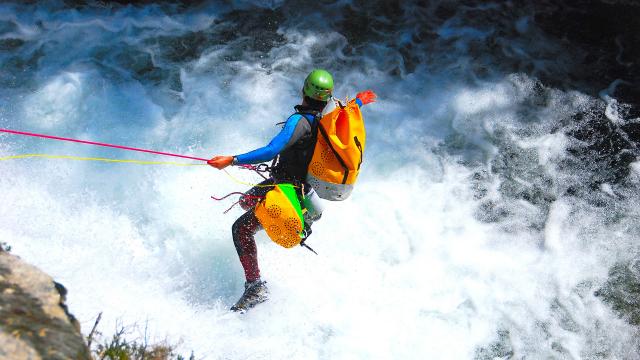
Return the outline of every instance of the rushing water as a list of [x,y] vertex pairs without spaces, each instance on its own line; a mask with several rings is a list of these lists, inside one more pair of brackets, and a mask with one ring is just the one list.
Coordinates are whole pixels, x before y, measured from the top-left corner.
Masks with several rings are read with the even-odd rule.
[[[230,226],[242,210],[223,211],[232,203],[214,203],[209,197],[247,188],[213,168],[107,164],[65,160],[23,159],[0,162],[0,240],[12,244],[12,251],[51,274],[70,289],[69,306],[88,332],[98,312],[104,312],[101,330],[106,333],[118,323],[147,325],[150,338],[180,342],[179,350],[209,359],[346,359],[639,358],[640,234],[640,164],[637,160],[639,125],[633,85],[638,73],[637,6],[613,2],[566,9],[554,2],[523,5],[516,2],[402,2],[320,1],[299,1],[201,3],[193,6],[165,4],[124,5],[59,1],[42,4],[0,3],[0,127],[208,157],[247,151],[266,143],[297,104],[304,75],[317,66],[334,72],[337,96],[342,98],[371,87],[380,100],[364,109],[368,134],[365,162],[356,191],[347,202],[329,203],[309,242],[321,255],[317,256],[301,248],[283,250],[259,234],[258,247],[262,272],[271,289],[272,300],[241,317],[226,310],[242,292],[242,271],[231,240]],[[160,160],[155,156],[0,134],[0,157],[30,153]],[[249,182],[258,180],[242,170],[231,170],[232,175]],[[589,30],[571,27],[589,23]]]

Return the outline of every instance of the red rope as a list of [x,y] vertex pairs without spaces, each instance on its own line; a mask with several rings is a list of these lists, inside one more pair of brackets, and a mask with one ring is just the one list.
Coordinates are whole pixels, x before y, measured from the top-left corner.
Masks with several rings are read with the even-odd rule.
[[[67,138],[49,135],[26,132],[0,128],[0,132],[12,134],[30,136],[56,140],[73,142],[114,148],[125,150],[135,151],[155,154],[176,157],[189,159],[207,162],[209,160],[207,159],[170,153],[118,145],[97,142]],[[243,168],[255,171],[257,173],[261,176],[266,179],[261,173],[270,171],[267,166],[241,165],[237,165]],[[241,192],[233,192],[221,198],[217,198],[211,195],[212,199],[219,201],[223,200],[232,195],[240,195],[250,199],[262,199],[263,197],[251,195],[246,195]],[[240,201],[237,201],[228,209],[223,213],[227,212]]]
[[[240,192],[232,192],[220,198],[219,198],[212,196],[210,197],[213,199],[217,201],[220,201],[225,199],[232,195],[244,195],[244,193]],[[252,195],[248,195],[246,196],[250,196]]]
[[270,172],[271,172],[271,168],[269,167],[265,164],[261,164],[257,166],[248,164],[244,164],[240,165],[235,165],[237,166],[244,169],[254,171],[265,180],[269,179],[261,173]]
[[13,130],[5,129],[0,128],[0,132],[21,135],[44,138],[49,139],[73,142],[87,144],[120,149],[134,151],[142,152],[175,157],[183,158],[202,161],[206,162],[208,159],[163,152],[130,147],[97,142],[60,137],[48,135],[17,131]]
[[[212,196],[210,197],[216,201],[220,201],[225,199],[232,195],[240,195],[245,198],[252,199],[262,199],[265,197],[263,196],[250,195],[240,192],[232,192],[220,198],[219,198]],[[222,213],[225,214],[231,210],[234,206],[238,204],[241,200],[239,200],[235,202],[227,209]]]

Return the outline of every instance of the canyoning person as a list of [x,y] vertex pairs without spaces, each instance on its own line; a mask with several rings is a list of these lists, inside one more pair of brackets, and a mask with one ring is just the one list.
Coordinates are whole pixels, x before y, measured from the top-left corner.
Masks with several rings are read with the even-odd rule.
[[[232,237],[246,278],[244,294],[230,310],[237,311],[244,311],[267,300],[269,292],[265,282],[260,279],[256,244],[254,238],[255,233],[263,228],[255,212],[255,205],[277,184],[286,183],[294,185],[300,195],[313,199],[315,211],[311,214],[304,214],[307,226],[320,217],[322,211],[313,189],[306,181],[307,173],[318,135],[318,122],[327,103],[334,100],[332,95],[334,84],[332,75],[325,70],[315,69],[306,77],[302,90],[302,103],[294,107],[296,112],[287,119],[281,131],[264,147],[240,155],[230,156],[215,156],[207,163],[220,170],[230,165],[242,165],[263,163],[275,159],[270,168],[270,177],[245,193],[238,202],[246,212],[236,220],[232,227]],[[376,101],[376,94],[368,90],[357,94],[355,101],[358,107]]]

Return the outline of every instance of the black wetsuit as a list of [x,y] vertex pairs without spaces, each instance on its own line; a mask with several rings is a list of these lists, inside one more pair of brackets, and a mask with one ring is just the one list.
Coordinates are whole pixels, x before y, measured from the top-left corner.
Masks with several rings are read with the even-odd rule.
[[305,182],[308,166],[313,154],[317,136],[317,111],[299,106],[295,106],[296,111],[285,123],[281,132],[265,147],[234,157],[234,164],[245,164],[265,162],[277,158],[271,170],[271,178],[262,182],[259,186],[254,187],[245,193],[239,202],[243,209],[248,210],[232,225],[232,231],[234,243],[248,282],[254,281],[260,278],[260,274],[257,259],[257,250],[254,236],[262,227],[255,215],[253,209],[259,200],[271,189],[270,185],[277,183],[292,183],[303,188],[311,189]]

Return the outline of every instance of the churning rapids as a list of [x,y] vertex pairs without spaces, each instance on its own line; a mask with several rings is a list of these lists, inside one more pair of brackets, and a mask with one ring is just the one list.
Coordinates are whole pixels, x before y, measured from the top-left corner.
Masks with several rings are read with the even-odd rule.
[[[495,358],[640,359],[640,221],[639,102],[640,8],[627,1],[556,2],[404,1],[399,6],[383,1],[288,1],[233,1],[184,5],[56,1],[30,4],[0,3],[0,127],[203,156],[242,153],[268,142],[298,102],[303,77],[315,66],[333,71],[340,99],[371,87],[380,100],[364,109],[369,135],[363,171],[353,197],[342,203],[329,203],[309,242],[319,257],[301,248],[284,250],[259,234],[258,248],[263,276],[271,288],[272,300],[241,317],[227,311],[242,291],[243,278],[229,229],[241,210],[221,214],[232,203],[215,203],[209,196],[247,189],[213,168],[92,163],[66,160],[23,159],[0,162],[0,239],[13,246],[13,252],[51,274],[69,288],[69,306],[88,332],[98,312],[104,312],[101,330],[107,334],[117,323],[147,325],[150,338],[180,342],[179,351],[210,359],[491,359]],[[163,160],[153,156],[2,134],[0,138],[0,157],[27,153]],[[247,182],[257,181],[249,172],[232,169],[231,174]]]

